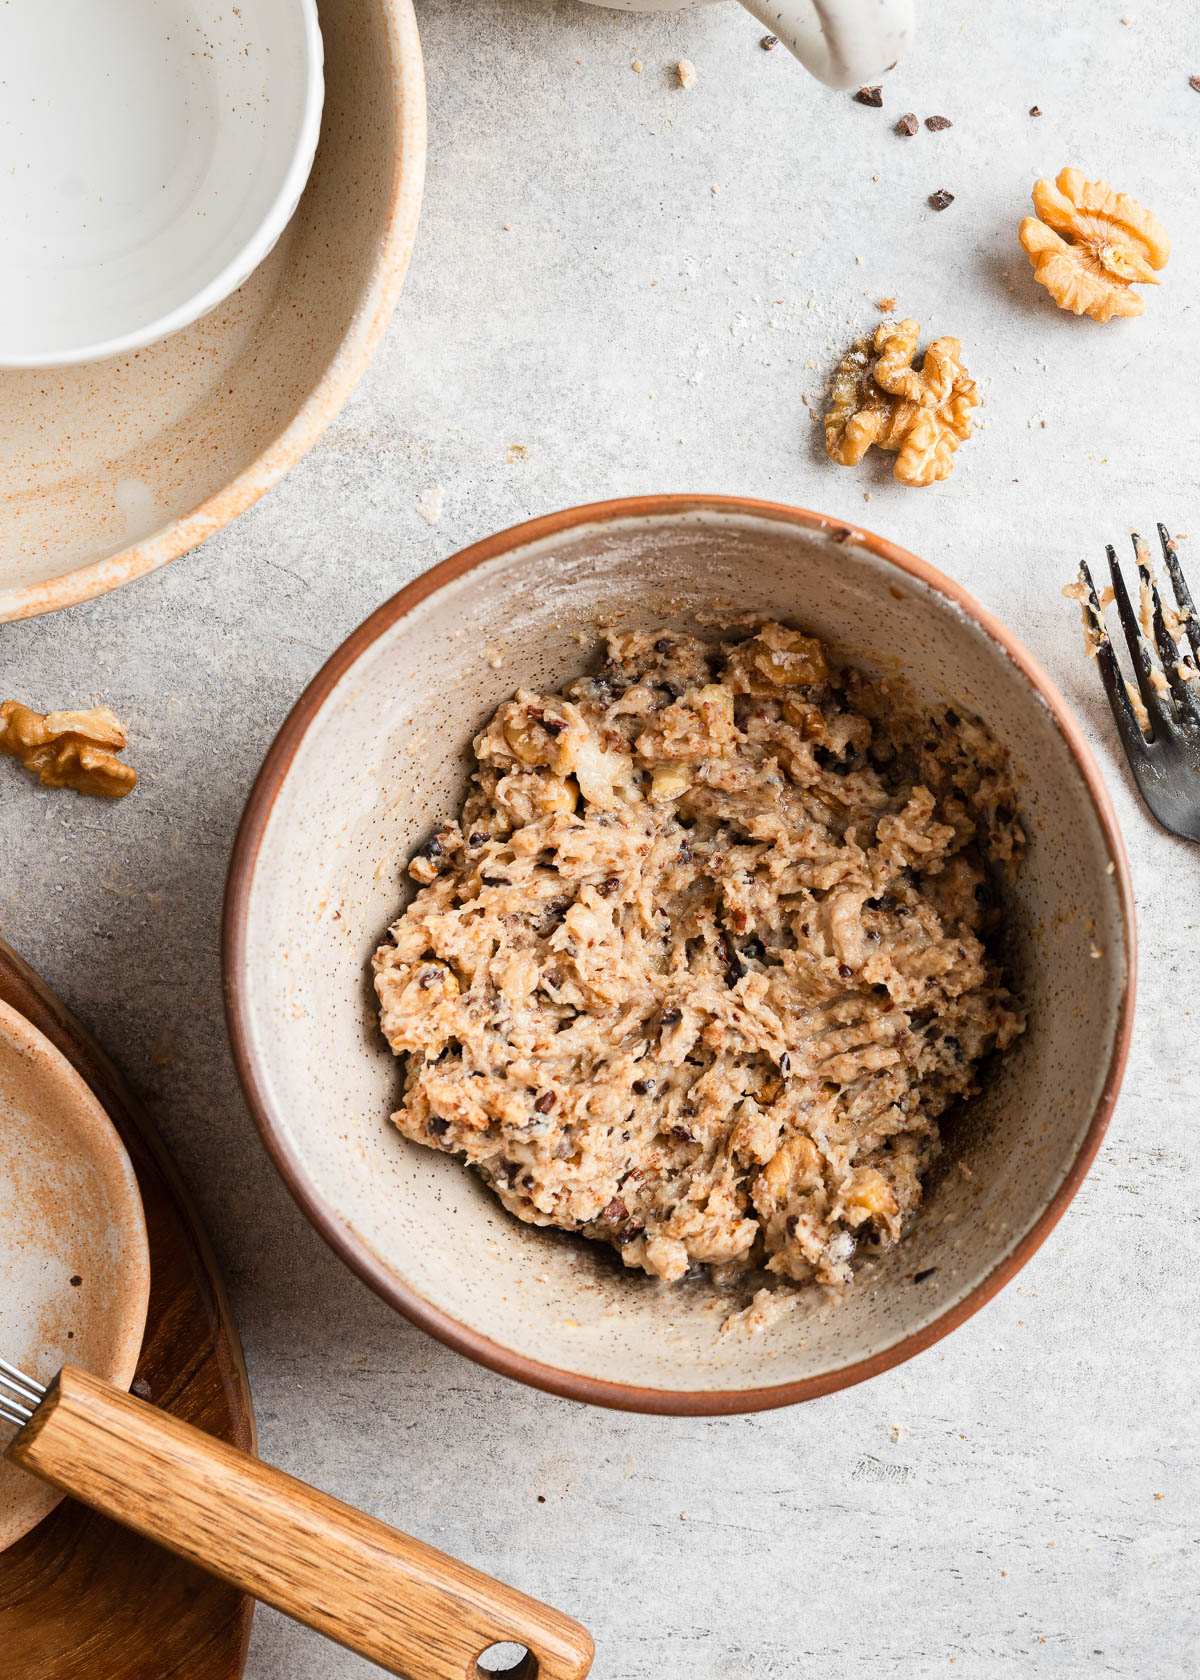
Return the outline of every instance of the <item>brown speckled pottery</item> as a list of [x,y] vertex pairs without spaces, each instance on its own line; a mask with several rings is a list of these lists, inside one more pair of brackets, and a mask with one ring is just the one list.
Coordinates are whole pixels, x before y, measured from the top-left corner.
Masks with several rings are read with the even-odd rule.
[[327,91],[318,153],[300,205],[271,254],[240,289],[204,319],[163,341],[123,358],[86,366],[0,372],[0,621],[22,619],[100,595],[185,553],[246,509],[291,467],[341,408],[383,333],[401,287],[415,237],[425,160],[425,102],[422,60],[412,0],[320,0]]
[[[0,1002],[0,1356],[46,1383],[67,1360],[127,1388],[134,1375],[146,1320],[149,1292],[149,1256],[141,1199],[131,1163],[105,1110],[64,1056],[17,1011]],[[63,1497],[56,1490],[0,1459],[0,1551],[33,1528]],[[13,1435],[12,1426],[0,1419],[0,1446]]]
[[[746,1411],[811,1398],[873,1375],[926,1348],[973,1313],[1023,1266],[1063,1213],[1097,1151],[1122,1075],[1133,1011],[1134,923],[1126,861],[1098,770],[1063,699],[1017,640],[947,577],[877,537],[799,509],[727,498],[683,496],[612,502],[551,515],[489,539],[439,565],[379,609],[326,664],[287,720],[254,787],[234,852],[226,907],[225,968],[229,1024],[244,1088],[271,1155],[308,1216],[347,1262],[386,1299],[452,1347],[514,1377],[578,1399],[651,1411],[691,1413]],[[1029,1031],[950,1134],[921,1213],[902,1243],[865,1267],[841,1300],[815,1289],[758,1335],[722,1328],[731,1304],[706,1283],[669,1287],[620,1269],[606,1250],[518,1223],[454,1160],[405,1142],[388,1122],[399,1093],[398,1067],[378,1032],[368,959],[406,894],[404,866],[413,848],[460,805],[472,735],[519,683],[555,688],[589,666],[599,624],[686,627],[745,610],[787,618],[817,633],[848,659],[889,672],[902,670],[918,694],[978,711],[1011,749],[1030,854],[1008,898],[1014,975],[1029,1007]]]

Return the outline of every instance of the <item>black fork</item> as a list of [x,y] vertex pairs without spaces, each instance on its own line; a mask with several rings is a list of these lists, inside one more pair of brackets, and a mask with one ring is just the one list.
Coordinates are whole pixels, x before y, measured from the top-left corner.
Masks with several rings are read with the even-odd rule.
[[1168,830],[1186,839],[1200,840],[1200,623],[1171,538],[1161,523],[1157,526],[1165,563],[1178,606],[1178,628],[1189,646],[1183,651],[1168,627],[1146,547],[1136,533],[1133,538],[1143,620],[1149,617],[1153,646],[1133,606],[1113,546],[1106,547],[1113,594],[1133,664],[1139,707],[1123,675],[1107,631],[1103,609],[1086,562],[1079,569],[1088,594],[1084,610],[1090,615],[1097,663],[1129,764],[1143,799],[1156,819]]

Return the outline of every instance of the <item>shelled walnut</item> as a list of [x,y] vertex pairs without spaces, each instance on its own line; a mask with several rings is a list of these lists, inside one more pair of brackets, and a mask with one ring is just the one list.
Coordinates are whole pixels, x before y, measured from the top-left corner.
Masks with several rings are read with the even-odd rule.
[[1129,195],[1114,193],[1105,181],[1088,182],[1078,169],[1064,168],[1053,183],[1047,177],[1037,181],[1031,194],[1037,215],[1022,219],[1018,236],[1033,266],[1035,279],[1047,289],[1060,308],[1104,322],[1115,316],[1140,316],[1145,310],[1144,298],[1132,289],[1133,283],[1159,284],[1155,273],[1166,265],[1170,255],[1170,238],[1156,217]]
[[908,318],[898,323],[883,322],[871,340],[860,339],[841,361],[833,379],[830,409],[825,418],[827,454],[842,465],[858,465],[872,445],[897,454],[894,476],[903,483],[923,486],[950,476],[955,451],[973,432],[971,412],[979,403],[978,390],[961,361],[961,341],[947,336],[928,344],[920,370],[912,366],[920,331],[917,321]]
[[0,705],[0,751],[18,760],[48,788],[68,787],[85,794],[111,798],[124,797],[138,782],[137,771],[114,756],[126,747],[126,729],[109,709],[101,707],[87,711],[60,711],[42,715],[16,701],[9,700]]

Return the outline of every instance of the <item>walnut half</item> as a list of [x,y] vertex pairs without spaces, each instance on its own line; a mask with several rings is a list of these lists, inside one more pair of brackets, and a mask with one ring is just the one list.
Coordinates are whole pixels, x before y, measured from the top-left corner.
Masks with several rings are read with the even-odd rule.
[[17,759],[49,788],[70,787],[81,793],[118,799],[131,791],[138,781],[137,771],[114,756],[126,746],[126,730],[111,711],[103,707],[87,711],[62,711],[40,714],[14,700],[0,704],[0,751]]
[[824,419],[828,457],[842,465],[857,465],[872,445],[897,454],[894,476],[903,483],[921,486],[949,477],[955,451],[973,432],[971,412],[979,403],[978,389],[962,363],[960,340],[942,337],[928,344],[920,370],[912,366],[920,331],[917,321],[907,318],[897,323],[884,322],[876,331],[873,341],[861,340],[842,358],[833,380],[830,410]]
[[1145,311],[1144,299],[1132,289],[1132,283],[1159,284],[1155,272],[1165,267],[1170,255],[1170,238],[1156,217],[1130,196],[1114,193],[1105,181],[1087,182],[1079,170],[1064,167],[1054,183],[1047,178],[1039,179],[1031,192],[1037,216],[1023,218],[1018,236],[1033,266],[1035,279],[1047,289],[1060,308],[1104,322],[1115,316],[1139,316]]

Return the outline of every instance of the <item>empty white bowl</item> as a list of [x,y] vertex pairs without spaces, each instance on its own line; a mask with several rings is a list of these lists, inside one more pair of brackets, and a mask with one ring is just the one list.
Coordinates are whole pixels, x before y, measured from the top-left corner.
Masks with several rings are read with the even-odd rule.
[[271,250],[295,208],[313,163],[323,100],[322,47],[315,0],[6,0],[0,8],[0,236],[0,367],[25,368],[87,362],[129,351],[164,337],[208,312],[240,285]]

